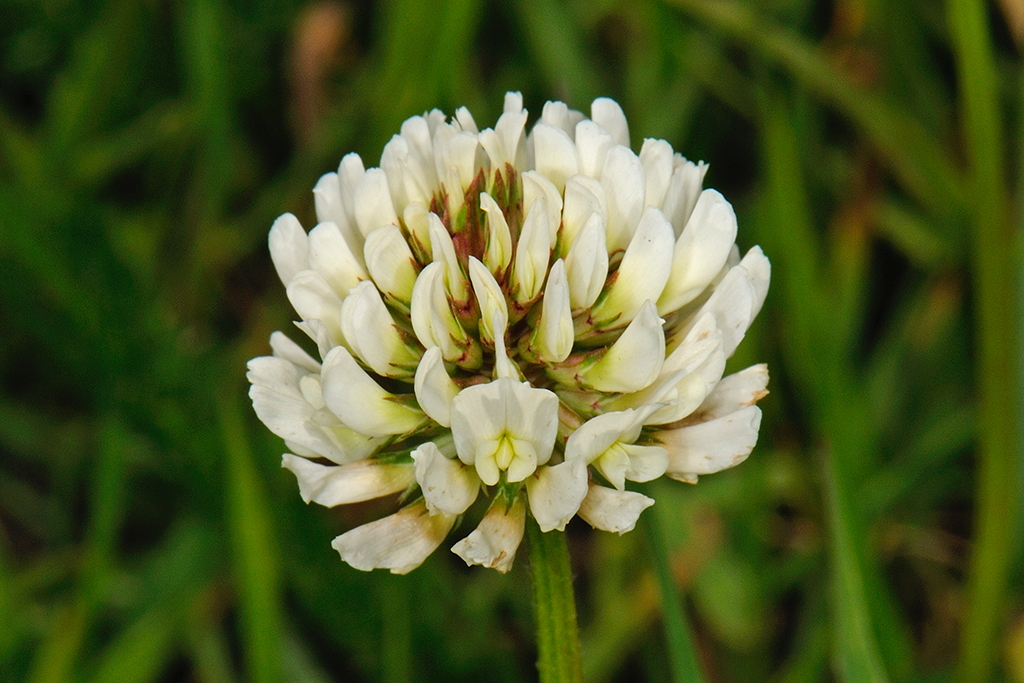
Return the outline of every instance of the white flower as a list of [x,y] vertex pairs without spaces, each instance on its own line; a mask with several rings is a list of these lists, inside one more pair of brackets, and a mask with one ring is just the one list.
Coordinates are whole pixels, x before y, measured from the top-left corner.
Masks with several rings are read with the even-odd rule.
[[397,513],[341,534],[332,545],[353,568],[410,572],[441,544],[460,516],[473,514],[483,496],[491,501],[478,526],[452,548],[463,560],[505,572],[511,568],[529,513],[544,532],[563,529],[577,514],[596,528],[621,534],[631,530],[652,499],[626,487],[666,475],[686,483],[744,460],[756,442],[761,415],[755,403],[766,394],[767,370],[762,364],[723,378],[724,367],[765,301],[771,265],[757,246],[739,259],[735,213],[719,192],[701,189],[707,166],[687,161],[662,140],[644,140],[639,155],[631,149],[628,124],[620,106],[606,97],[594,101],[589,118],[559,102],[549,102],[531,131],[519,93],[509,93],[497,124],[482,131],[464,107],[450,121],[438,110],[408,119],[383,150],[379,168],[368,168],[352,153],[314,187],[316,226],[307,234],[296,217],[286,213],[272,226],[268,243],[275,268],[322,363],[279,332],[270,337],[273,355],[249,361],[250,394],[257,415],[289,448],[281,463],[295,474],[303,500],[331,506],[401,494]]

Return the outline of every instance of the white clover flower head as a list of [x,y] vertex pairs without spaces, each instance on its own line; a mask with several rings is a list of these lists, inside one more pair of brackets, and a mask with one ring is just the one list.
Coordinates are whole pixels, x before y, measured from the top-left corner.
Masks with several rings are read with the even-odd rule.
[[723,378],[724,367],[764,302],[771,265],[757,246],[739,258],[735,213],[720,193],[701,187],[707,166],[690,162],[661,140],[645,140],[638,156],[630,148],[627,122],[619,105],[606,97],[593,101],[590,118],[559,103],[548,103],[529,134],[521,94],[509,93],[495,127],[480,131],[465,107],[450,120],[437,110],[409,119],[385,147],[379,167],[367,169],[353,153],[313,188],[318,223],[308,234],[291,213],[275,221],[268,240],[274,265],[301,320],[296,324],[317,346],[320,362],[278,331],[270,338],[273,355],[249,361],[250,394],[257,415],[289,448],[281,464],[296,475],[303,500],[331,506],[400,494],[398,512],[340,535],[332,545],[352,567],[406,573],[425,561],[482,493],[492,501],[477,528],[451,549],[468,563],[509,571],[530,513],[544,532],[563,528],[577,514],[595,528],[625,534],[653,500],[626,487],[666,475],[686,483],[742,462],[755,446],[768,376],[762,364]]

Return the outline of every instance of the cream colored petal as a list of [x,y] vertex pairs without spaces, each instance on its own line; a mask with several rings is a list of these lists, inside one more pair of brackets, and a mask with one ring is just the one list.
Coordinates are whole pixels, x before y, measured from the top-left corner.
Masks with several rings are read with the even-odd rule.
[[632,531],[641,513],[647,508],[654,504],[654,500],[639,493],[626,491],[618,491],[591,483],[586,497],[577,514],[595,529],[622,534]]
[[502,573],[507,573],[512,567],[516,551],[521,543],[525,528],[525,506],[519,498],[509,508],[500,496],[492,504],[476,529],[452,547],[452,551],[464,560],[469,566],[478,565],[495,569]]
[[615,144],[630,147],[630,142],[628,126],[625,115],[618,103],[611,99],[602,97],[594,100],[591,107],[591,119],[602,126],[611,136]]
[[568,253],[580,232],[594,214],[599,214],[603,231],[604,217],[607,213],[606,199],[603,187],[597,180],[588,176],[578,174],[568,179],[565,185],[562,221],[562,253]]
[[343,333],[352,351],[378,375],[392,377],[408,377],[412,375],[420,354],[420,349],[409,345],[398,329],[379,292],[372,282],[364,281],[354,288],[342,304],[340,321]]
[[552,466],[540,467],[534,475],[526,480],[526,485],[530,509],[542,532],[556,530],[563,531],[568,522],[577,512],[587,493],[588,478],[586,465],[580,460],[571,460]]
[[456,255],[454,244],[451,237],[443,223],[436,214],[431,212],[427,215],[431,246],[435,263],[440,263],[444,268],[446,288],[454,300],[462,302],[467,301],[469,296],[468,282]]
[[699,421],[713,420],[752,405],[767,395],[768,372],[766,364],[758,364],[722,378],[699,407]]
[[303,320],[319,319],[325,326],[334,344],[342,344],[344,339],[340,327],[340,318],[341,300],[337,294],[315,270],[305,270],[298,273],[286,287],[287,296],[293,307]]
[[372,436],[400,435],[414,430],[424,422],[425,417],[419,409],[398,402],[396,396],[386,391],[359,367],[355,360],[345,347],[337,347],[325,358],[322,373],[323,397],[328,407],[342,422],[359,432]]
[[456,515],[464,513],[476,499],[480,488],[480,480],[473,468],[465,465],[457,459],[450,459],[443,455],[433,442],[426,442],[411,453],[415,465],[415,479],[422,491],[428,509],[433,515],[439,512]]
[[508,310],[504,294],[500,286],[486,266],[474,257],[469,256],[469,271],[470,279],[478,304],[480,312],[480,339],[489,344],[495,344],[496,334],[500,337],[504,334],[504,322],[501,329],[495,330],[492,324],[495,319],[495,314],[500,314],[502,322],[508,320]]
[[648,139],[644,140],[639,157],[644,170],[646,189],[645,202],[646,206],[662,207],[670,184],[673,171],[673,151],[671,145],[664,140]]
[[572,349],[574,340],[574,331],[569,292],[564,261],[557,259],[551,269],[543,296],[541,315],[531,339],[531,344],[541,361],[551,363],[561,362],[567,358]]
[[657,208],[649,207],[644,213],[619,266],[616,277],[605,297],[594,308],[591,318],[603,327],[619,327],[631,321],[646,300],[657,301],[672,273],[672,254],[674,238],[671,226]]
[[584,382],[595,389],[607,392],[634,392],[643,389],[653,383],[660,373],[665,357],[665,340],[661,321],[652,302],[648,300],[620,337],[600,360],[581,372]]
[[647,482],[662,476],[666,471],[668,464],[668,455],[664,448],[657,446],[630,444],[619,444],[629,459],[629,467],[625,473],[625,478],[631,481],[640,482]]
[[624,250],[629,245],[643,212],[646,193],[643,168],[638,156],[627,147],[617,145],[608,150],[602,171],[601,180],[606,195],[608,212],[606,224],[609,251]]
[[271,257],[279,277],[286,287],[298,273],[309,268],[309,245],[307,235],[297,218],[292,213],[286,213],[275,220],[271,228],[268,240]]
[[430,515],[423,502],[402,509],[398,513],[356,528],[335,538],[332,545],[344,561],[356,569],[367,571],[378,568],[387,569],[396,574],[406,574],[420,565],[443,541],[455,523],[457,516],[444,514]]
[[602,180],[602,173],[608,151],[614,146],[613,138],[601,125],[590,120],[583,120],[577,124],[575,138],[579,160],[580,173],[598,180]]
[[[551,180],[560,193],[563,189],[568,178],[578,173],[578,163],[575,145],[570,137],[562,128],[541,123],[533,128],[534,155],[536,171]],[[566,124],[568,119],[566,114]]]
[[380,226],[388,224],[398,224],[398,219],[390,192],[386,175],[384,171],[378,168],[368,169],[357,184],[354,190],[354,211],[356,222],[360,232],[364,237]]
[[666,448],[669,458],[667,476],[685,481],[693,481],[693,475],[711,474],[733,466],[745,460],[756,444],[761,418],[761,410],[755,406],[750,406],[713,420],[676,429],[655,432],[655,439]]
[[432,419],[443,427],[450,426],[451,412],[451,402],[458,393],[459,388],[446,372],[440,348],[434,345],[426,351],[420,361],[415,374],[415,393],[417,401],[424,412]]
[[483,257],[483,263],[495,274],[502,273],[506,270],[511,262],[513,252],[510,231],[506,220],[497,202],[484,191],[480,196],[480,206],[487,216],[487,236],[485,250]]
[[671,223],[677,236],[682,233],[690,217],[701,192],[703,179],[709,167],[703,162],[693,163],[676,154],[674,158],[674,168],[663,206],[664,213]]
[[287,453],[282,458],[282,467],[291,470],[297,478],[302,498],[306,503],[315,502],[326,507],[362,502],[401,492],[405,490],[415,482],[414,466],[410,464],[380,464],[366,459],[342,465],[324,465]]
[[417,266],[412,252],[400,229],[394,225],[385,225],[371,232],[366,239],[364,253],[367,269],[378,289],[393,299],[407,304],[411,302],[412,292],[418,272]]
[[342,300],[351,289],[361,281],[369,279],[369,275],[361,263],[352,253],[338,226],[334,222],[319,223],[309,234],[309,259],[310,267],[321,275]]
[[663,315],[676,310],[696,298],[711,282],[724,266],[736,238],[737,228],[736,216],[731,206],[717,191],[708,189],[702,192],[691,215],[686,227],[675,243],[671,274],[666,287],[658,301],[659,311]]
[[562,193],[551,180],[536,171],[531,170],[524,172],[521,176],[523,187],[523,207],[533,207],[535,201],[544,199],[543,205],[547,212],[547,219],[545,223],[548,227],[549,249],[555,245],[561,220],[562,206]]
[[609,265],[604,220],[600,214],[593,213],[573,243],[566,258],[566,270],[570,296],[570,305],[573,310],[590,308],[597,299],[606,283]]
[[518,303],[525,303],[535,300],[544,284],[551,252],[551,245],[547,211],[547,202],[543,199],[538,199],[531,206],[526,216],[517,247],[512,272],[512,296]]

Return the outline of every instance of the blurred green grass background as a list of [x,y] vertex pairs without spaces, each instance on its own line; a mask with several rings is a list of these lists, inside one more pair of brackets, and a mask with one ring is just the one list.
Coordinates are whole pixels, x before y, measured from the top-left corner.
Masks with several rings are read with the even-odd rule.
[[588,681],[684,681],[688,629],[705,682],[1024,682],[1024,585],[1021,510],[1021,202],[1024,197],[1024,5],[1018,0],[763,0],[363,2],[337,0],[1,0],[0,34],[0,681],[120,682],[535,681],[530,589],[524,552],[510,576],[466,567],[444,547],[411,575],[363,574],[343,565],[328,544],[334,535],[381,513],[373,504],[332,511],[302,505],[292,475],[278,468],[282,443],[258,424],[245,399],[244,361],[267,352],[270,331],[289,328],[292,315],[264,245],[271,221],[287,210],[313,225],[311,186],[349,150],[375,166],[384,143],[409,115],[466,104],[483,126],[495,122],[505,90],[521,90],[532,113],[551,98],[585,111],[594,96],[614,96],[628,115],[634,148],[646,137],[664,138],[690,158],[711,162],[706,184],[720,189],[738,210],[741,248],[761,243],[775,269],[766,307],[730,367],[768,361],[772,377],[759,444],[747,464],[689,485],[659,484],[647,526],[623,537],[593,533],[578,521],[570,527]]

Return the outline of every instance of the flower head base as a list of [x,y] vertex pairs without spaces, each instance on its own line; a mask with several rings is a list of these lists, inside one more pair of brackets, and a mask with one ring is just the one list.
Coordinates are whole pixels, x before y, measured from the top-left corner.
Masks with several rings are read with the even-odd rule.
[[437,110],[407,120],[385,148],[379,167],[369,169],[352,153],[314,187],[318,224],[307,234],[293,215],[281,216],[270,231],[270,253],[304,331],[319,349],[320,363],[279,332],[270,337],[273,355],[249,361],[250,398],[259,417],[290,449],[282,463],[296,475],[303,499],[330,506],[397,494],[407,503],[397,513],[340,535],[332,545],[357,569],[387,568],[399,574],[415,568],[435,549],[483,492],[492,502],[478,527],[452,548],[464,561],[508,572],[523,534],[525,514],[533,514],[543,532],[562,528],[577,514],[596,528],[624,534],[654,501],[625,487],[665,475],[686,482],[742,462],[756,442],[768,372],[762,364],[722,379],[724,366],[764,302],[771,266],[757,246],[739,259],[734,212],[718,192],[700,189],[706,167],[684,159],[662,140],[645,140],[639,156],[629,148],[628,126],[619,106],[605,97],[594,101],[589,119],[559,103],[547,103],[540,120],[527,135],[521,95],[511,92],[494,128],[481,131],[463,108],[449,121]]

